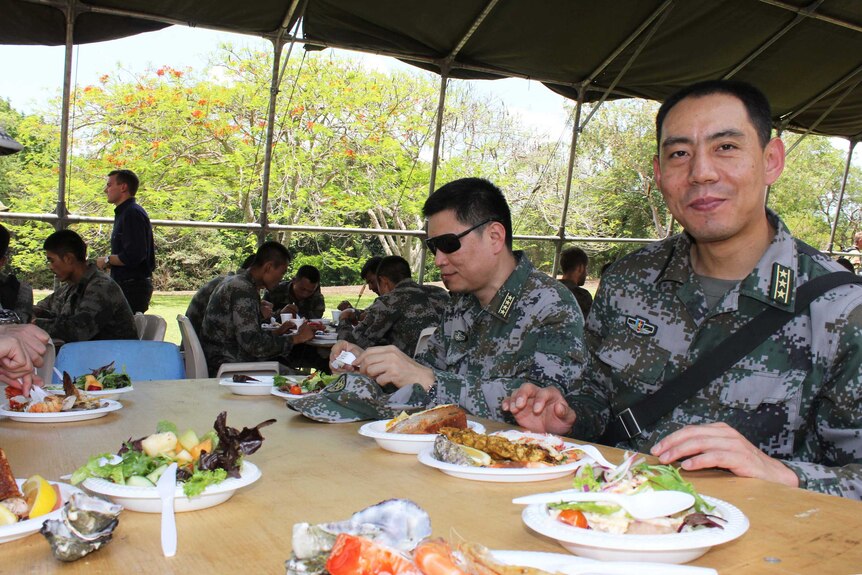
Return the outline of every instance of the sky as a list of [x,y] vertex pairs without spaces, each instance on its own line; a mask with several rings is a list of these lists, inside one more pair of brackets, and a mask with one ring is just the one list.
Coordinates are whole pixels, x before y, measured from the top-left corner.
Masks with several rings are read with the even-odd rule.
[[[271,51],[271,44],[262,38],[181,26],[172,26],[166,29],[112,41],[76,46],[72,80],[82,86],[95,83],[102,74],[120,69],[135,73],[166,65],[180,69],[184,67],[204,68],[207,58],[221,43],[228,42],[238,46],[248,46]],[[15,110],[31,112],[42,107],[47,100],[61,94],[65,47],[23,46],[0,45],[0,98],[9,100]],[[479,92],[490,94],[504,102],[510,112],[519,116],[525,124],[535,128],[547,138],[555,140],[569,130],[565,128],[566,114],[563,106],[565,99],[549,90],[540,83],[519,79],[506,79],[491,81],[471,81]],[[362,59],[368,66],[384,70],[396,68],[404,69],[438,78],[434,74],[420,70],[392,58],[339,50],[338,53]],[[292,57],[297,57],[301,52],[295,48]]]

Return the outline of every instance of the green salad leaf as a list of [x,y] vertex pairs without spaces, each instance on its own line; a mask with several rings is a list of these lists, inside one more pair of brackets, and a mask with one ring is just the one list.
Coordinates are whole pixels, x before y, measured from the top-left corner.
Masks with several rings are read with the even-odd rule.
[[208,486],[223,482],[227,477],[227,471],[223,469],[215,469],[213,470],[196,470],[193,474],[190,479],[186,480],[183,486],[184,492],[186,496],[191,497],[198,495]]
[[695,498],[695,510],[699,512],[711,511],[714,507],[705,501],[696,491],[693,485],[689,482],[683,479],[679,471],[676,467],[669,465],[651,465],[644,463],[635,468],[635,472],[640,472],[645,474],[649,478],[647,483],[652,486],[654,490],[666,490],[687,492]]

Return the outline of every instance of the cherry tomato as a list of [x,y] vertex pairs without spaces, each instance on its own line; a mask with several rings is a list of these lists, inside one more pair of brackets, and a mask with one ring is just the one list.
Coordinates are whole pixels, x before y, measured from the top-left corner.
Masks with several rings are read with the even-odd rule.
[[298,385],[292,385],[290,388],[290,393],[296,395],[300,395],[302,394],[302,390],[300,386]]
[[580,528],[589,528],[586,518],[581,511],[568,509],[560,512],[558,518],[561,522]]

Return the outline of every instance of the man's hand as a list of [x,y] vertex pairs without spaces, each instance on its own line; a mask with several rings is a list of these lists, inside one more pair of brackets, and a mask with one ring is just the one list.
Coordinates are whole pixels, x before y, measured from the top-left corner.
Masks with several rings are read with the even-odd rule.
[[756,478],[798,487],[798,477],[786,466],[778,460],[770,457],[751,443],[735,429],[724,423],[707,424],[687,426],[667,436],[652,447],[651,453],[659,458],[660,462],[665,464],[682,459],[681,467],[687,471],[710,468],[719,468],[726,469],[739,476]]
[[353,307],[351,303],[346,300],[344,300],[337,305],[337,309],[340,311],[344,311],[345,310]]
[[260,312],[262,317],[268,322],[273,316],[273,304],[265,300],[261,300],[260,305]]
[[22,344],[17,338],[3,335],[0,339],[0,380],[13,388],[21,390],[22,395],[29,396],[30,388],[34,385],[42,385],[41,379],[34,374],[34,367],[27,352]]
[[356,323],[354,315],[355,315],[355,310],[351,308],[343,311],[339,317],[339,323],[345,322]]
[[417,383],[427,390],[434,384],[435,378],[433,370],[418,363],[394,346],[382,346],[370,348],[357,357],[356,363],[360,366],[360,372],[373,378],[379,385],[384,386],[391,383],[399,388]]
[[96,260],[96,264],[98,268],[99,269],[104,271],[105,270],[109,267],[109,258],[107,257],[97,257]]
[[279,314],[288,314],[286,313],[294,314],[295,317],[299,317],[299,312],[298,307],[294,304],[287,304],[280,310]]
[[298,328],[297,333],[292,336],[292,340],[294,345],[304,343],[309,341],[314,338],[316,331],[315,327],[306,322]]
[[[330,351],[329,361],[330,367],[332,367],[332,363],[342,351],[347,351],[353,353],[357,358],[366,351],[357,345],[343,340],[339,340],[333,346]],[[353,365],[345,365],[339,369],[333,368],[333,371],[342,372],[351,372],[358,371],[357,367]],[[358,365],[358,361],[354,362]]]
[[559,389],[553,386],[545,387],[539,387],[530,383],[525,383],[510,396],[502,401],[502,410],[511,412],[519,425],[534,432],[564,435],[570,432],[576,419],[576,414],[567,403]]
[[32,324],[15,324],[0,326],[0,336],[10,336],[16,338],[26,353],[32,364],[39,368],[43,363],[43,357],[47,350],[47,345],[50,340],[49,334],[40,328]]

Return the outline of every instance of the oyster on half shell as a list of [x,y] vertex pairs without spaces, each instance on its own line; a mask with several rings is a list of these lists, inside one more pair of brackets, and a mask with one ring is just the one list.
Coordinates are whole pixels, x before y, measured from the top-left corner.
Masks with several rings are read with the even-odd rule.
[[429,515],[414,502],[404,499],[390,499],[364,509],[352,515],[348,520],[314,525],[300,523],[293,525],[293,534],[291,543],[293,551],[291,558],[286,561],[286,575],[315,575],[325,572],[326,559],[340,533],[358,535],[399,550],[409,553],[423,539],[431,535],[431,524]]
[[82,493],[75,493],[65,505],[60,519],[45,521],[40,531],[46,538],[51,546],[53,554],[57,559],[68,562],[77,560],[98,549],[111,540],[113,531],[118,523],[118,516],[123,508],[100,498],[88,496]]

